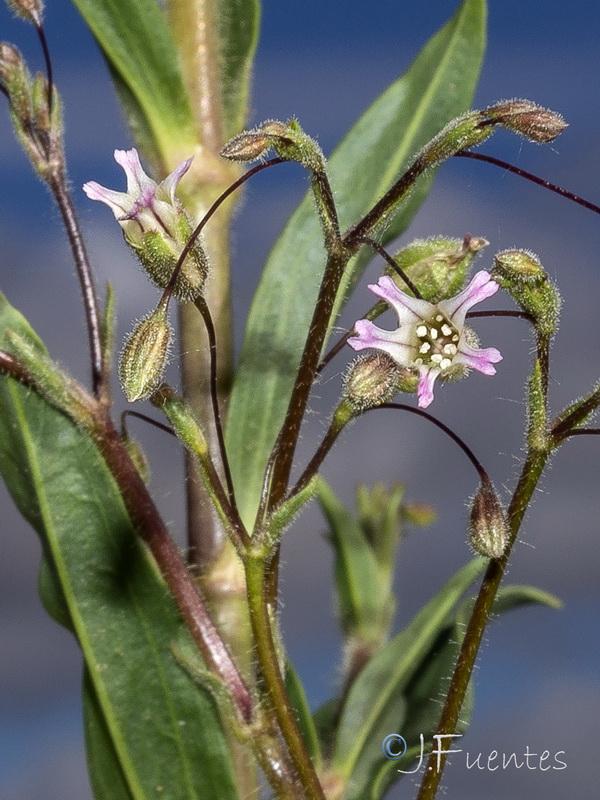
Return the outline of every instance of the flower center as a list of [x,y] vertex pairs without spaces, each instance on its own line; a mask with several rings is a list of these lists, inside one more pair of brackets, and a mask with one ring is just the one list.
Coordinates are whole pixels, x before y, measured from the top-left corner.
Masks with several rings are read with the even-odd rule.
[[460,334],[458,330],[445,315],[438,310],[432,320],[423,320],[416,325],[415,332],[417,340],[417,347],[418,355],[414,362],[416,366],[428,366],[443,370],[450,367],[457,353]]

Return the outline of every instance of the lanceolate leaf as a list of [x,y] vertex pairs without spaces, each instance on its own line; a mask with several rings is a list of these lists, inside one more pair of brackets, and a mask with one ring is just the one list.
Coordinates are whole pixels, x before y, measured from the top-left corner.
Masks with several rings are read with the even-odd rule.
[[181,75],[177,53],[165,15],[156,0],[73,0],[98,42],[107,60],[121,94],[128,117],[135,131],[141,133],[147,156],[156,160],[157,156],[181,148],[184,155],[190,153],[196,140],[193,118]]
[[258,38],[260,7],[258,0],[220,0],[217,4],[219,17],[221,84],[222,89],[225,139],[232,137],[243,129],[248,113],[249,91],[252,64]]
[[[388,761],[382,757],[381,749],[363,771],[359,773],[360,761],[357,766],[346,800],[360,799],[379,800],[402,775],[397,769],[410,770],[416,768],[417,764],[411,762],[420,755],[420,733],[424,738],[426,752],[437,730],[442,706],[466,631],[466,626],[474,601],[472,597],[461,604],[451,620],[443,629],[427,655],[414,671],[414,676],[406,687],[404,694],[407,703],[404,723],[393,730],[405,738],[408,744],[408,752],[400,762]],[[535,604],[558,608],[561,604],[556,597],[542,590],[530,586],[510,585],[501,589],[494,603],[493,612],[498,615],[522,606]],[[456,733],[466,733],[472,713],[474,694],[472,682],[470,683],[462,706]],[[415,757],[410,753],[416,747]]]
[[453,576],[438,594],[421,609],[406,628],[395,637],[367,664],[354,683],[346,700],[340,722],[331,764],[337,773],[355,779],[354,772],[364,749],[373,741],[381,743],[387,732],[381,722],[389,723],[389,715],[394,704],[400,704],[399,723],[403,721],[404,693],[408,683],[449,620],[451,613],[464,592],[485,568],[487,562],[482,557],[473,560]]
[[[238,499],[245,520],[251,521],[257,506],[264,466],[285,414],[318,291],[325,260],[322,238],[312,199],[307,196],[296,211],[273,249],[253,302],[229,410],[228,445],[232,458]],[[328,167],[343,227],[351,224],[367,212],[417,152],[444,124],[470,106],[479,71],[484,47],[486,7],[485,0],[464,0],[454,17],[429,42],[408,71],[365,112],[334,153]],[[405,229],[429,189],[431,176],[417,187],[406,205],[394,216],[383,240],[397,236]],[[359,257],[352,265],[346,279],[347,286],[354,282],[367,261]]]
[[381,589],[381,582],[374,552],[359,524],[342,504],[325,481],[319,480],[317,492],[318,500],[329,525],[329,535],[335,555],[335,587],[337,610],[343,632],[347,634],[360,632],[365,638],[369,635],[377,636],[385,619],[382,619],[382,600],[386,598]]
[[[101,800],[145,800],[162,796],[180,800],[203,800],[208,797],[231,800],[236,798],[224,736],[212,700],[197,688],[173,658],[169,643],[186,634],[175,606],[153,562],[136,535],[117,488],[92,440],[67,418],[13,378],[2,376],[0,380],[0,470],[17,506],[39,533],[47,560],[42,572],[40,587],[46,608],[73,630],[81,646],[93,691],[87,692],[86,711],[92,773]],[[9,349],[5,331],[11,329],[44,348],[23,317],[0,294],[0,348]],[[116,770],[112,776],[97,774],[107,768]]]

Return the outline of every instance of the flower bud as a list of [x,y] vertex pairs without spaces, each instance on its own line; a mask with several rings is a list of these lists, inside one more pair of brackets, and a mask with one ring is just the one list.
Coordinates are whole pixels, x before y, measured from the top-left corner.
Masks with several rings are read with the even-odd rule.
[[495,264],[491,274],[498,284],[510,293],[521,309],[532,316],[538,332],[546,336],[552,335],[557,327],[561,302],[558,290],[551,282],[538,257],[530,251],[514,249],[500,252],[495,257]]
[[503,555],[510,537],[510,533],[504,511],[495,490],[489,480],[483,480],[473,500],[470,513],[469,528],[469,542],[474,551],[488,558],[497,559]]
[[221,150],[221,156],[229,160],[238,161],[253,161],[266,154],[269,149],[276,149],[277,144],[285,141],[288,145],[292,143],[288,136],[288,126],[277,120],[270,120],[251,130],[243,132],[232,138]]
[[513,132],[528,138],[531,142],[548,143],[556,139],[568,125],[560,114],[540,106],[528,100],[515,99],[496,104],[484,110],[491,120]]
[[31,99],[31,78],[19,49],[10,44],[3,42],[0,45],[0,79],[9,97],[12,113],[20,126],[31,126],[33,114]]
[[130,437],[129,435],[122,436],[122,442],[130,458],[134,465],[136,470],[145,484],[148,484],[150,479],[150,469],[147,457],[139,442]]
[[[468,270],[478,252],[489,244],[484,238],[476,237],[466,234],[463,240],[444,237],[435,237],[424,240],[415,240],[394,255],[394,259],[400,268],[418,288],[423,299],[435,303],[456,295],[463,287]],[[385,271],[395,282],[401,290],[406,292],[408,288],[396,272],[390,268]]]
[[358,356],[349,366],[343,379],[343,397],[356,415],[390,400],[398,392],[398,382],[401,377],[402,370],[388,354],[383,352],[378,352]]
[[43,3],[39,0],[7,0],[8,4],[17,15],[39,27],[42,25]]
[[229,141],[221,151],[221,156],[230,160],[239,161],[251,161],[261,157],[271,148],[277,155],[290,161],[297,161],[311,171],[318,172],[324,170],[324,156],[316,141],[306,134],[295,119],[290,119],[285,123],[275,120],[270,120],[251,130],[242,132]]
[[130,402],[147,398],[159,386],[168,358],[170,341],[172,332],[168,319],[168,302],[162,299],[156,310],[138,323],[126,341],[119,363],[119,377],[124,393]]

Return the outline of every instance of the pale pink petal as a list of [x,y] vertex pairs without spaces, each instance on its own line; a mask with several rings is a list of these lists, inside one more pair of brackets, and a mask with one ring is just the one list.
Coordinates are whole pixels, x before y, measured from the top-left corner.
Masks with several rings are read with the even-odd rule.
[[129,197],[127,193],[120,192],[108,189],[93,181],[85,183],[82,188],[88,198],[105,203],[113,211],[114,215],[118,218],[127,212],[135,204]]
[[156,193],[157,185],[144,171],[140,161],[138,152],[134,147],[130,150],[114,150],[114,157],[117,162],[125,171],[127,182],[127,192],[131,197],[135,198],[140,206],[147,206],[151,204]]
[[177,186],[183,176],[188,170],[193,160],[192,156],[177,166],[174,171],[169,174],[159,185],[158,190],[162,198],[166,200],[168,198],[173,205],[176,201],[175,194]]
[[491,376],[497,373],[493,365],[503,359],[502,354],[495,348],[488,348],[482,349],[474,348],[464,343],[460,343],[459,353],[454,357],[454,363],[461,363],[486,375]]
[[421,408],[427,408],[432,402],[434,398],[433,390],[435,381],[440,373],[439,369],[427,367],[419,367],[419,379],[417,391],[418,395],[418,406]]
[[387,352],[399,365],[410,365],[416,355],[416,349],[400,340],[400,331],[386,331],[379,328],[367,320],[358,320],[355,325],[355,335],[348,339],[348,344],[356,350],[372,348]]
[[400,325],[410,325],[422,319],[427,319],[432,316],[436,309],[432,304],[424,300],[411,297],[400,290],[389,276],[382,276],[376,285],[369,285],[368,288],[375,294],[387,302],[396,312]]
[[440,302],[438,304],[439,309],[451,320],[455,327],[460,328],[463,326],[467,313],[471,307],[493,295],[499,288],[498,284],[493,280],[488,272],[482,270],[475,274],[473,278],[466,288],[456,296]]

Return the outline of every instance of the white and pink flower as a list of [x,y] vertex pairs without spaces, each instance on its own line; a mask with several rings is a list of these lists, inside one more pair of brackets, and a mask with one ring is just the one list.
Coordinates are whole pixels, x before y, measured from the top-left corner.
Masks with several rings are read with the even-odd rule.
[[415,369],[419,375],[418,390],[418,405],[422,408],[428,407],[434,399],[433,388],[437,378],[459,377],[474,369],[486,375],[494,375],[496,371],[494,365],[503,358],[496,348],[479,349],[474,332],[465,325],[466,315],[470,308],[496,293],[499,287],[487,271],[479,271],[464,290],[454,297],[433,304],[425,300],[412,297],[401,291],[390,277],[382,276],[377,284],[368,286],[372,292],[389,304],[397,312],[399,327],[391,331],[383,330],[367,320],[359,320],[355,325],[355,333],[347,342],[356,350],[374,348],[388,353],[399,365]]

